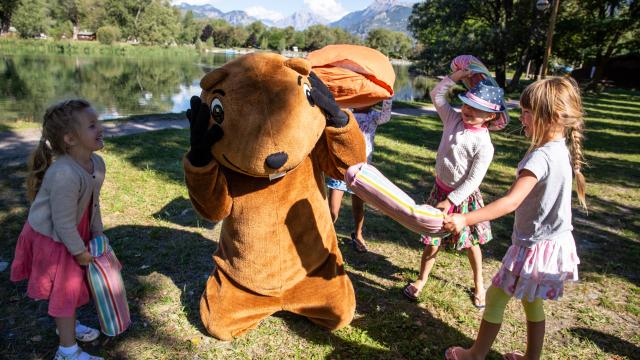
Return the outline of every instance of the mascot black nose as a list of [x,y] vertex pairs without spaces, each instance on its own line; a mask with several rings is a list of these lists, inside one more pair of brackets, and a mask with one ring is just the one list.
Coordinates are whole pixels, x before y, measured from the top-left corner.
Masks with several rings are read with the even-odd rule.
[[266,164],[269,168],[276,169],[277,169],[283,166],[286,162],[288,158],[288,155],[284,152],[278,152],[267,156],[266,160]]

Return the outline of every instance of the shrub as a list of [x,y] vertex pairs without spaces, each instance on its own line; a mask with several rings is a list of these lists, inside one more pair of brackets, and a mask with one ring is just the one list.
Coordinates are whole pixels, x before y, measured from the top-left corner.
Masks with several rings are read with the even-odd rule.
[[96,33],[97,40],[101,43],[107,45],[112,44],[120,38],[121,34],[119,28],[115,26],[103,26],[98,29]]

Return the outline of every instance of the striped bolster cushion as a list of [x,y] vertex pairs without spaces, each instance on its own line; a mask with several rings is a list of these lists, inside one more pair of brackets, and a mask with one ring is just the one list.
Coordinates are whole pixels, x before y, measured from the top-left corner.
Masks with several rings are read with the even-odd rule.
[[439,233],[442,227],[444,216],[440,210],[428,205],[416,205],[415,201],[391,182],[374,167],[365,163],[361,163],[352,166],[348,169],[345,175],[345,181],[351,190],[364,201],[368,203],[412,231],[419,233],[423,233],[432,234]]
[[122,267],[109,244],[106,236],[98,236],[91,240],[89,246],[90,252],[94,259],[87,268],[87,273],[88,281],[99,318],[101,329],[104,334],[108,336],[115,336],[125,331],[131,322],[124,284],[120,272]]

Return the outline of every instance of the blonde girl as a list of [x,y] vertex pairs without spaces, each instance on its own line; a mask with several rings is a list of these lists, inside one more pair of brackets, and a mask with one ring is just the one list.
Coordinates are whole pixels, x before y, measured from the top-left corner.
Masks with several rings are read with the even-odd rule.
[[450,347],[446,353],[446,359],[485,359],[500,329],[505,307],[512,296],[521,299],[527,319],[527,345],[525,353],[511,352],[505,355],[505,359],[539,359],[542,351],[545,329],[545,318],[542,300],[556,300],[562,296],[565,281],[576,281],[578,277],[577,267],[579,263],[572,231],[571,199],[573,177],[576,181],[578,199],[582,207],[586,209],[585,192],[586,181],[581,171],[584,163],[582,148],[583,132],[583,111],[579,89],[574,80],[567,78],[554,78],[535,82],[526,88],[521,96],[520,103],[522,110],[521,120],[526,136],[531,139],[531,146],[517,168],[517,178],[506,195],[483,208],[464,215],[454,214],[446,220],[446,230],[459,232],[464,226],[495,219],[515,211],[515,218],[512,236],[512,243],[502,261],[502,266],[494,277],[486,295],[487,304],[476,340],[472,348]]
[[76,340],[87,342],[95,340],[99,335],[98,330],[83,325],[76,321],[76,309],[89,301],[89,294],[84,268],[93,260],[87,249],[88,240],[102,234],[103,228],[100,212],[99,195],[105,172],[105,162],[94,152],[103,148],[103,131],[95,111],[86,100],[68,100],[51,106],[45,113],[42,126],[42,136],[37,147],[30,157],[27,184],[28,194],[31,204],[27,220],[19,237],[11,270],[11,281],[28,280],[27,295],[34,300],[48,300],[48,312],[55,320],[60,343],[55,356],[55,360],[102,359],[88,354],[78,347]]

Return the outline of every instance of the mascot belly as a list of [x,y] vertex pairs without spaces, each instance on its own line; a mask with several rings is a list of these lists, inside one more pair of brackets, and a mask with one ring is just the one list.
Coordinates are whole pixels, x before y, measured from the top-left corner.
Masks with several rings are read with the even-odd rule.
[[355,300],[352,284],[345,272],[326,198],[324,175],[342,179],[349,166],[365,161],[364,140],[352,115],[347,112],[327,111],[327,104],[338,108],[325,86],[316,82],[309,63],[303,59],[288,59],[278,54],[255,54],[242,56],[205,75],[201,82],[202,92],[199,98],[192,99],[192,106],[187,115],[191,123],[191,149],[183,160],[186,182],[192,204],[201,216],[213,221],[223,221],[219,245],[214,255],[215,268],[208,280],[200,304],[201,319],[209,333],[220,339],[229,340],[255,327],[263,319],[278,311],[284,310],[305,316],[314,323],[332,330],[345,326],[353,319]]

